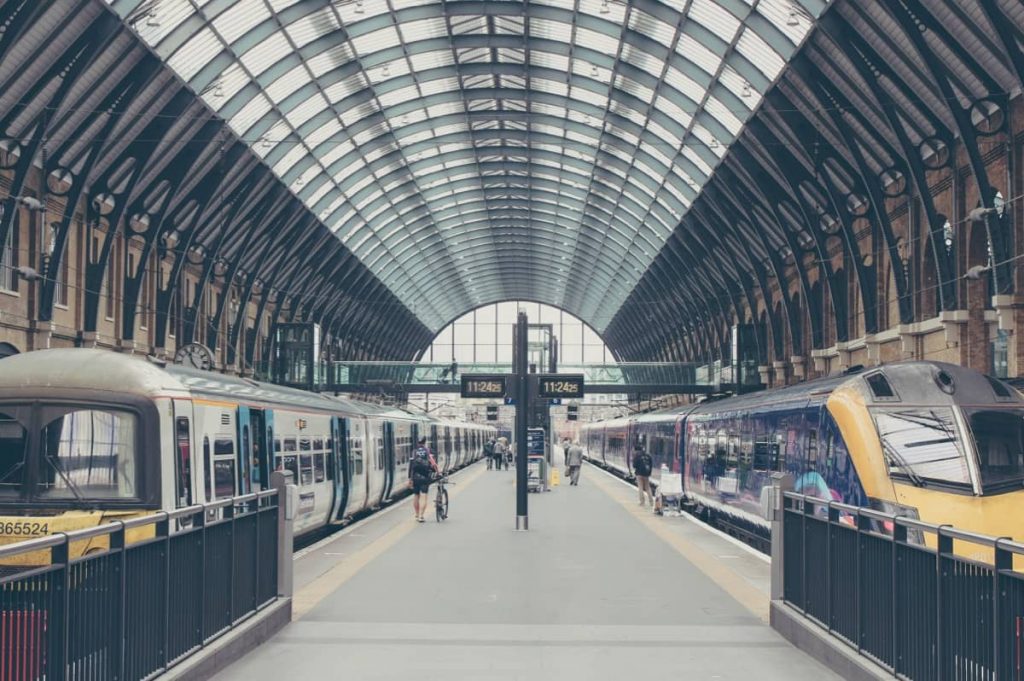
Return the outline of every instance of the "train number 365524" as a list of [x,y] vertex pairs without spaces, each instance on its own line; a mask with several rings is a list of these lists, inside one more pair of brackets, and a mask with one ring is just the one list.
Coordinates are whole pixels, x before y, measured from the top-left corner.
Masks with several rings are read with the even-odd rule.
[[7,535],[32,535],[49,534],[49,528],[48,523],[30,522],[0,522],[0,533]]

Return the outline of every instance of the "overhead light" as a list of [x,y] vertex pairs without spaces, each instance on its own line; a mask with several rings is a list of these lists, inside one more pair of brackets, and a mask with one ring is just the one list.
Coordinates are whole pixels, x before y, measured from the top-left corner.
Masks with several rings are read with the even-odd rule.
[[590,76],[593,78],[597,78],[599,75],[598,67],[595,65],[591,65],[591,69]]
[[158,27],[161,25],[155,9],[151,9],[147,15],[146,26],[151,27]]
[[215,86],[213,93],[214,98],[223,98],[225,95],[223,86],[219,81]]
[[389,63],[385,63],[382,68],[381,72],[381,76],[386,78],[390,76],[390,70]]
[[364,14],[363,0],[357,0],[355,4],[355,10],[354,10],[356,14]]
[[715,149],[719,148],[719,144],[716,138],[712,138],[709,146],[711,149]]
[[303,177],[299,176],[295,182],[295,186],[297,187],[301,187],[304,185],[304,181]]
[[608,0],[604,0],[601,5],[600,10],[600,14],[607,14],[610,12],[610,8]]
[[265,136],[263,136],[260,141],[261,147],[266,149],[271,147],[271,142],[269,138]]
[[799,26],[799,21],[798,16],[796,10],[791,9],[789,13],[789,17],[787,21],[787,25],[792,27]]
[[401,118],[401,124],[406,126],[409,122],[409,118],[408,114],[403,114]]
[[752,91],[751,86],[749,82],[745,82],[743,86],[741,96],[745,98],[748,98],[752,96]]

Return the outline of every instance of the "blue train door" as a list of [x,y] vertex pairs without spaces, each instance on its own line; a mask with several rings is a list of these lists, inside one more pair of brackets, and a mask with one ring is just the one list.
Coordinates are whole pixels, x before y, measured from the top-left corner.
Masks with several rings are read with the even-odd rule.
[[343,417],[332,416],[331,421],[331,445],[329,449],[329,454],[331,458],[331,466],[334,472],[334,502],[331,517],[336,520],[340,520],[344,517],[350,486],[350,471],[348,463],[347,436],[347,422]]
[[251,464],[253,459],[252,450],[251,416],[249,406],[239,406],[237,420],[238,464],[238,494],[249,494],[251,490]]
[[382,500],[388,500],[393,492],[396,473],[395,468],[395,447],[394,424],[386,421],[383,424],[383,433],[384,464],[385,482]]
[[273,442],[271,421],[273,413],[262,409],[251,409],[249,414],[251,434],[251,459],[252,463],[250,478],[254,491],[268,488],[270,484],[270,473],[272,469],[272,452]]

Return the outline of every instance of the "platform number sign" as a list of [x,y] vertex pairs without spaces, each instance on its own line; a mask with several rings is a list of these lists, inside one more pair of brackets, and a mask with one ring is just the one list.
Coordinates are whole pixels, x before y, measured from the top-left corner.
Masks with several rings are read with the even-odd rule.
[[539,378],[539,398],[582,398],[584,394],[584,376],[580,374],[541,374]]
[[501,375],[463,374],[461,378],[461,397],[466,398],[503,398],[507,388],[507,376]]

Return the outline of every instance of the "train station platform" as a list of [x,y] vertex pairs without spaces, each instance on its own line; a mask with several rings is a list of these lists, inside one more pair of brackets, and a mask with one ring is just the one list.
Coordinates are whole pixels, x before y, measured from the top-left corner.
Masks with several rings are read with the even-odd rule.
[[488,471],[481,463],[454,477],[449,521],[414,523],[409,499],[295,555],[294,620],[275,637],[215,677],[218,681],[341,678],[366,680],[404,678],[458,680],[552,679],[594,681],[645,678],[824,680],[838,677],[787,642],[768,626],[769,565],[762,556],[686,517],[659,517],[637,506],[635,490],[597,468],[585,467],[578,487],[560,486],[545,494],[530,494],[530,532],[514,532],[514,472]]

